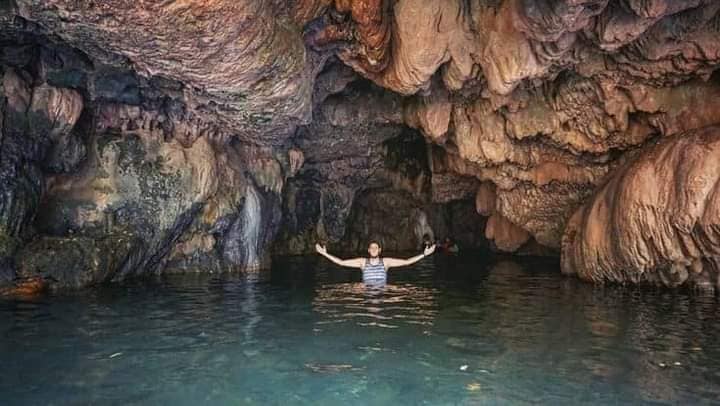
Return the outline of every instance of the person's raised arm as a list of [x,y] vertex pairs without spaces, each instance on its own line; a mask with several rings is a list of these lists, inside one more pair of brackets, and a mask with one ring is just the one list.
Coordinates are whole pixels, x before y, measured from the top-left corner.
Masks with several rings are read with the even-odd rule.
[[425,257],[431,255],[434,251],[437,246],[433,244],[432,246],[425,248],[423,253],[413,257],[407,259],[387,258],[383,258],[383,262],[387,270],[392,267],[398,267],[410,265],[415,263],[419,261]]
[[362,268],[364,263],[364,258],[357,258],[344,260],[336,257],[332,255],[327,252],[326,248],[318,243],[315,247],[317,252],[336,264],[342,266],[356,268]]

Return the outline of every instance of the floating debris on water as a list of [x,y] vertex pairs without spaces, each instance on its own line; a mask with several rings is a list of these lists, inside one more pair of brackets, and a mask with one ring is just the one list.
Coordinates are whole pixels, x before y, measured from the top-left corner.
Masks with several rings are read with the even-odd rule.
[[476,382],[473,382],[466,385],[466,389],[469,391],[479,391],[481,388],[481,384]]

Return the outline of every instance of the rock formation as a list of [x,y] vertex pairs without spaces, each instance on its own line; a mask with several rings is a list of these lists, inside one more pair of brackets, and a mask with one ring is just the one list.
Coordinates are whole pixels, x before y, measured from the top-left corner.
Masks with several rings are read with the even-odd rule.
[[[416,96],[406,103],[405,122],[421,130],[430,141],[442,145],[454,172],[497,184],[495,220],[490,222],[492,229],[509,228],[498,235],[522,235],[523,229],[543,245],[558,249],[566,219],[613,167],[618,155],[659,135],[667,135],[717,122],[714,103],[703,103],[703,95],[713,97],[719,88],[710,75],[718,64],[718,3],[689,1],[623,2],[594,1],[572,2],[516,1],[486,2],[436,1],[404,1],[396,3],[388,19],[375,19],[379,33],[382,25],[392,27],[393,35],[386,52],[381,64],[365,55],[362,36],[338,52],[338,56],[364,76],[397,93]],[[327,38],[316,29],[310,39]],[[337,26],[325,19],[328,31]],[[359,19],[352,13],[350,24]]]
[[709,289],[720,288],[719,268],[720,238],[720,127],[707,127],[662,140],[648,146],[627,163],[618,168],[592,198],[573,215],[566,229],[563,241],[563,271],[594,282],[615,282],[652,283],[670,286],[678,286],[688,281],[699,287]]
[[298,164],[297,152],[246,143],[190,112],[187,99],[179,92],[181,84],[155,78],[148,80],[127,67],[105,65],[62,43],[43,43],[37,28],[22,20],[7,22],[5,34],[9,40],[3,47],[2,111],[3,119],[0,159],[0,284],[13,284],[21,290],[52,288],[76,288],[137,275],[159,272],[169,266],[178,269],[253,269],[269,265],[269,249],[280,222],[280,196],[287,173]]
[[[658,143],[688,150],[699,161],[711,159],[705,127],[720,123],[720,1],[698,0],[229,0],[148,2],[57,0],[14,0],[0,5],[0,48],[2,132],[0,143],[0,285],[31,287],[80,287],[164,270],[247,269],[267,266],[270,254],[305,254],[319,238],[353,251],[372,235],[383,234],[394,249],[411,249],[422,234],[455,235],[466,245],[516,252],[562,253],[565,271],[594,281],[645,281],[673,285],[715,277],[695,262],[712,263],[718,245],[712,240],[657,249],[620,251],[591,236],[601,219],[588,219],[601,196],[626,185],[635,165],[652,162]],[[692,229],[716,226],[685,212],[681,231],[671,231],[670,217],[656,219],[651,232],[666,239],[699,238]],[[676,166],[666,167],[678,173],[656,177],[658,191],[674,185],[674,200],[693,192],[697,183]],[[624,237],[640,243],[645,237],[618,222]],[[631,216],[630,197],[611,202]],[[682,215],[682,201],[662,216]],[[702,269],[697,278],[683,268]],[[630,263],[626,255],[644,255]],[[607,228],[620,218],[608,218]]]

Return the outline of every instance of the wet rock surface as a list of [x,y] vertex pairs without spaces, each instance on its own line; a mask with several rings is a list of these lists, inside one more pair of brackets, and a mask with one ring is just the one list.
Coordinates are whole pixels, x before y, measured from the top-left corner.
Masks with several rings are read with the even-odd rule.
[[[703,261],[714,261],[715,241],[682,256],[654,252],[622,273],[602,270],[619,265],[617,252],[590,262],[587,248],[575,248],[593,229],[582,213],[636,158],[639,163],[657,141],[675,137],[702,142],[696,134],[720,121],[720,2],[701,0],[594,0],[572,1],[516,0],[262,0],[140,3],[115,0],[102,2],[14,0],[0,8],[0,67],[2,72],[0,155],[0,285],[47,279],[50,285],[79,287],[133,274],[212,269],[251,270],[268,265],[271,254],[306,254],[319,239],[345,250],[357,250],[363,240],[380,233],[398,251],[413,248],[421,230],[439,238],[451,234],[468,247],[488,246],[505,252],[563,253],[566,271],[590,280],[639,281],[654,273],[659,284],[679,285],[694,279],[679,268],[706,269]],[[58,246],[104,248],[121,229],[132,242],[132,270],[113,255],[98,254],[98,261],[116,269],[94,271],[76,248],[68,249],[67,267],[78,270],[75,276],[51,270],[46,257]],[[653,192],[675,184],[677,200],[694,189],[695,179],[655,177]],[[679,142],[700,161],[712,151]],[[671,267],[648,262],[651,257],[670,261]],[[627,229],[614,231],[643,239]],[[665,267],[668,272],[644,272]]]
[[281,155],[263,147],[249,145],[213,130],[208,123],[190,120],[184,105],[173,102],[165,92],[167,84],[148,80],[129,69],[88,63],[87,56],[64,46],[38,43],[35,33],[22,32],[29,27],[13,23],[4,50],[7,65],[3,67],[2,94],[3,127],[0,148],[0,282],[6,292],[28,292],[49,289],[76,289],[125,278],[159,273],[171,267],[182,269],[250,270],[269,265],[269,247],[280,221],[280,197],[285,171],[300,164],[288,154]]

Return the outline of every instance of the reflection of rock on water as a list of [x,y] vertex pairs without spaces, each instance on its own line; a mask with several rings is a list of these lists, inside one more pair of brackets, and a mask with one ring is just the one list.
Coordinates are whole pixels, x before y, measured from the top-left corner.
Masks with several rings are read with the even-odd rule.
[[498,342],[487,342],[483,341],[483,337],[479,335],[466,337],[454,337],[448,338],[445,342],[447,346],[459,352],[467,354],[486,357],[495,355],[500,356],[506,352],[506,347]]
[[304,366],[313,372],[318,373],[328,373],[351,372],[362,371],[366,368],[362,367],[355,367],[350,364],[326,364],[308,363]]
[[521,276],[525,273],[524,269],[521,265],[516,262],[508,260],[502,260],[493,265],[490,271],[489,279],[494,281],[503,280],[507,279],[509,277],[511,278]]
[[366,287],[363,283],[346,283],[344,284],[323,285],[319,288],[313,301],[313,309],[323,316],[318,324],[330,324],[350,322],[354,325],[387,328],[396,328],[409,325],[432,325],[439,308],[435,299],[438,290],[412,285],[396,285],[388,284],[383,289]]

